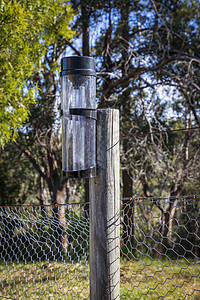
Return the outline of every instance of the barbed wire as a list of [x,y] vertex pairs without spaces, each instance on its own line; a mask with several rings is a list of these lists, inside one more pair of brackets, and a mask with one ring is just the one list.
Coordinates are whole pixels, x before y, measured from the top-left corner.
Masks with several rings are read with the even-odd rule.
[[194,198],[199,199],[200,197],[200,195],[186,195],[184,196],[180,195],[178,196],[174,196],[158,197],[154,196],[146,197],[127,197],[120,199],[122,202],[126,202],[137,201],[137,202],[150,200],[150,201],[165,200],[182,199],[187,199]]
[[143,136],[150,135],[161,134],[166,133],[186,131],[199,130],[200,128],[200,127],[193,127],[189,128],[185,128],[177,129],[169,130],[155,131],[144,133],[133,133],[135,134],[130,133],[126,135],[121,135],[120,138],[123,138],[135,136]]
[[[160,200],[167,199],[165,200],[176,199],[184,199],[195,198],[199,199],[200,197],[200,195],[181,195],[177,196],[172,196],[158,197],[154,196],[146,197],[129,197],[121,198],[120,200],[121,202],[138,201],[136,202],[151,200],[151,201]],[[4,205],[0,205],[0,208],[10,208],[14,207],[21,208],[40,207],[52,207],[67,206],[84,205],[82,206],[89,204],[89,202],[78,202],[76,203],[69,203],[57,204],[59,203],[51,204],[18,204]]]
[[13,207],[22,208],[39,207],[57,207],[62,206],[83,205],[89,204],[89,202],[81,202],[77,203],[69,203],[57,204],[59,203],[51,204],[16,204],[4,205],[0,205],[0,208],[6,208]]

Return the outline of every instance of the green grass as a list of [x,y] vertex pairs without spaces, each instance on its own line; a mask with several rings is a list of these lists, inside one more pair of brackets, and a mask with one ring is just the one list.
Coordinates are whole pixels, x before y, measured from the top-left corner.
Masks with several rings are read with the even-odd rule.
[[89,274],[88,267],[85,263],[48,262],[43,262],[41,263],[36,262],[27,264],[19,263],[1,263],[0,280],[0,299],[39,299],[43,300],[52,299],[87,299],[89,294]]
[[153,260],[144,256],[138,261],[131,261],[125,260],[121,262],[121,299],[159,299],[200,299],[200,265],[191,263],[184,259],[175,261],[165,260]]
[[[54,299],[89,299],[89,268],[84,261],[80,262],[52,262],[12,263],[2,262],[0,269],[0,299],[39,299],[43,300]],[[184,259],[175,261],[163,260],[152,260],[149,258],[145,257],[137,261],[121,260],[121,299],[128,299],[126,300],[136,299],[200,299],[200,264],[190,263]]]

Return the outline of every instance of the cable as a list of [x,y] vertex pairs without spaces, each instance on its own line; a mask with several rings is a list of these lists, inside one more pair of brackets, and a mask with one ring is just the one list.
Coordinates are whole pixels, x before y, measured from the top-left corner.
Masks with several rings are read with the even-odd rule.
[[165,130],[156,132],[156,131],[145,133],[138,133],[125,135],[120,136],[120,138],[122,138],[134,136],[140,136],[151,135],[158,134],[167,133],[174,132],[187,131],[196,130],[200,129],[200,127],[193,127],[191,128],[185,128],[179,129],[169,130]]

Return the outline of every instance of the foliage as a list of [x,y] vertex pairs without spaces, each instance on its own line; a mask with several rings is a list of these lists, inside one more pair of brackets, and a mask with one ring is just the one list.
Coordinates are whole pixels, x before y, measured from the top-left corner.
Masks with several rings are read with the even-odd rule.
[[[121,115],[121,132],[123,137],[121,155],[123,168],[127,170],[134,181],[134,194],[147,196],[154,195],[166,195],[183,191],[190,192],[183,189],[189,173],[199,163],[199,151],[196,143],[196,156],[193,155],[193,145],[199,132],[165,134],[148,134],[150,133],[199,125],[199,75],[198,66],[200,62],[199,55],[199,45],[197,41],[199,37],[198,17],[199,1],[169,1],[146,1],[124,1],[120,3],[114,1],[107,10],[102,6],[106,21],[106,25],[101,31],[94,44],[94,55],[98,59],[99,83],[99,107],[115,107],[120,109]],[[199,176],[193,173],[195,182],[199,181]],[[124,181],[124,190],[127,185]]]
[[[41,58],[46,52],[51,43],[55,41],[55,37],[58,31],[64,38],[68,38],[72,37],[72,32],[66,27],[73,15],[72,9],[62,0],[56,1],[52,0],[20,1],[15,0],[13,1],[1,1],[0,10],[0,32],[1,36],[0,55],[1,68],[0,75],[1,79],[0,88],[0,107],[1,111],[0,122],[0,146],[4,146],[6,142],[16,140],[20,126],[27,120],[29,113],[29,105],[34,102],[36,95],[36,85],[27,88],[26,84],[30,77],[38,70]],[[57,18],[60,21],[56,22]]]
[[[10,56],[4,55],[4,61],[9,65],[12,58],[17,67],[12,69],[13,77],[8,75],[5,70],[5,83],[10,85],[13,89],[21,97],[16,97],[14,104],[23,109],[24,116],[21,112],[17,118],[17,111],[10,106],[6,119],[2,116],[2,121],[5,131],[1,133],[2,141],[2,145],[12,137],[12,141],[16,141],[16,136],[20,137],[15,145],[12,146],[15,153],[19,153],[21,159],[18,162],[23,170],[24,176],[28,172],[40,175],[35,181],[31,175],[29,181],[39,190],[39,185],[42,178],[47,186],[50,190],[49,195],[53,196],[52,186],[57,187],[58,181],[54,186],[53,181],[58,180],[61,172],[60,137],[58,126],[57,133],[55,123],[59,113],[56,106],[57,96],[60,87],[58,80],[58,70],[60,57],[65,49],[66,45],[73,35],[73,31],[69,29],[69,24],[74,14],[71,6],[62,0],[57,1],[51,0],[41,1],[43,0],[31,1],[14,1],[13,6],[5,1],[2,7],[2,18],[5,18],[5,26],[12,26],[8,21],[7,25],[5,15],[11,13],[16,5],[21,13],[22,20],[18,27],[13,27],[13,34],[11,40],[7,39],[7,44],[4,45],[5,50],[9,52]],[[9,194],[9,190],[15,181],[20,190],[24,184],[27,185],[23,176],[18,176],[14,182],[10,181],[10,187],[6,184],[3,189],[5,190],[4,194]],[[13,94],[7,87],[7,98],[3,97],[2,113],[7,111],[7,103]],[[5,161],[1,163],[7,164],[6,159],[10,160],[9,156],[8,147],[1,151],[5,154]],[[1,175],[10,178],[11,171],[9,175],[7,170],[1,166],[5,173]],[[56,165],[58,166],[58,173],[57,177],[52,172]],[[18,81],[18,89],[13,83],[19,75],[21,76]],[[17,38],[19,29],[21,34],[19,42]],[[16,203],[17,200],[13,196],[12,203]],[[8,164],[9,168],[13,169],[11,164]],[[27,186],[26,193],[30,194]],[[15,126],[10,123],[16,121]],[[44,176],[43,170],[48,172]],[[5,40],[8,38],[5,31]],[[17,58],[22,57],[22,62]],[[47,187],[43,185],[43,191]],[[21,22],[24,27],[21,28]],[[29,171],[31,166],[32,172]],[[59,160],[58,164],[55,160]],[[37,192],[35,196],[39,196]]]
[[[70,1],[77,14],[74,18],[72,24],[75,36],[72,38],[72,31],[64,30],[64,24],[68,24],[71,14],[64,14],[65,6],[61,0],[50,5],[50,1],[37,1],[30,5],[31,1],[27,1],[27,5],[22,6],[25,12],[30,15],[26,22],[27,26],[33,24],[31,32],[26,33],[26,38],[30,36],[40,36],[38,45],[34,37],[34,51],[30,50],[30,57],[40,57],[34,65],[34,72],[26,84],[28,94],[34,87],[38,87],[35,97],[35,103],[29,105],[30,116],[20,133],[20,138],[17,145],[34,169],[44,181],[52,202],[57,201],[56,197],[59,187],[65,188],[61,176],[60,102],[59,104],[60,86],[58,72],[60,57],[70,49],[70,53],[78,54],[91,55],[96,58],[98,75],[97,96],[98,106],[116,108],[120,109],[120,122],[121,135],[127,136],[121,140],[121,156],[122,168],[127,171],[134,183],[132,193],[137,195],[154,196],[185,193],[199,193],[199,148],[198,131],[165,133],[152,134],[155,132],[182,129],[199,125],[199,20],[198,15],[199,1],[143,1]],[[125,191],[127,183],[123,182]],[[59,10],[63,13],[56,14]]]
[[36,173],[32,169],[29,164],[27,160],[23,158],[21,151],[14,146],[16,145],[10,143],[5,146],[3,150],[0,150],[0,205],[21,204],[27,202],[29,203],[35,201],[37,195],[38,197],[38,189],[37,187],[38,183],[38,179]]

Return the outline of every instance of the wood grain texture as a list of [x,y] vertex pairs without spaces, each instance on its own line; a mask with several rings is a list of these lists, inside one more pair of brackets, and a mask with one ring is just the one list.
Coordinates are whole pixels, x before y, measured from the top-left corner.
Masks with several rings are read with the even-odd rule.
[[120,197],[119,174],[120,163],[119,148],[119,111],[114,109],[103,109],[98,110],[97,131],[97,161],[98,173],[97,177],[91,178],[89,184],[90,206],[90,300],[109,300],[120,299]]

